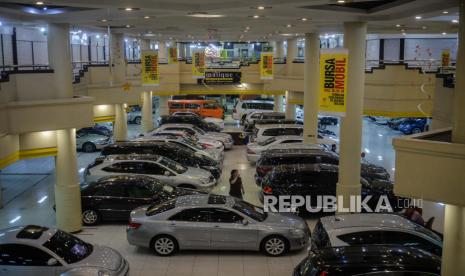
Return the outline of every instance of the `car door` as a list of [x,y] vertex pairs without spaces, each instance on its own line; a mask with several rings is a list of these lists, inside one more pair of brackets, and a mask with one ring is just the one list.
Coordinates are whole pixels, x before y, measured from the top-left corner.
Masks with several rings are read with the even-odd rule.
[[210,208],[191,208],[182,210],[169,218],[170,222],[169,226],[178,242],[180,247],[186,249],[209,249],[211,246],[211,232],[213,225],[210,221]]
[[235,212],[222,208],[211,208],[211,219],[213,226],[211,233],[211,249],[232,249],[243,250],[258,249],[258,231],[256,225]]
[[99,212],[102,216],[104,220],[127,220],[127,214],[132,210],[128,206],[128,194],[125,188],[121,183],[115,182],[115,183],[104,185],[97,188],[94,193],[92,201],[93,201],[95,207]]
[[125,187],[128,195],[126,205],[126,209],[129,211],[126,213],[126,217],[129,218],[130,211],[134,209],[143,205],[147,205],[153,202],[154,194],[151,190],[141,184],[135,183],[129,183]]
[[[2,244],[0,247],[0,275],[17,276],[55,275],[57,275],[62,271],[62,267],[61,263],[46,252],[38,248],[32,246],[20,244]],[[52,260],[56,260],[53,264]]]
[[138,169],[138,173],[147,175],[155,178],[158,179],[164,183],[169,185],[174,184],[176,176],[172,172],[168,170],[156,163],[152,162],[141,162],[141,166]]

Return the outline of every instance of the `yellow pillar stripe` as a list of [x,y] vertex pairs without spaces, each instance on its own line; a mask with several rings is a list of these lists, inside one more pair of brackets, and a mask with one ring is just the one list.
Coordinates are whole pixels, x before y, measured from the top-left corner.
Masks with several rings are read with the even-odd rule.
[[111,122],[115,121],[115,116],[113,115],[109,115],[111,116],[106,116],[94,117],[94,122],[96,123],[107,122]]
[[12,153],[1,159],[0,160],[0,169],[4,168],[14,163],[19,160],[19,156],[20,156],[18,151],[16,151]]
[[51,156],[56,156],[57,154],[57,148],[55,147],[51,147],[47,148],[41,148],[37,149],[23,150],[19,151],[19,157],[20,159],[33,158],[37,158]]

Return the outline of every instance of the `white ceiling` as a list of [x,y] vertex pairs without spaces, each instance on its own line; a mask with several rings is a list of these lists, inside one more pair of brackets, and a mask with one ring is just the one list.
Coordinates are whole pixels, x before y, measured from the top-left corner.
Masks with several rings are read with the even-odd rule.
[[[405,4],[369,14],[301,8],[304,6],[314,6],[326,4],[335,4],[337,0],[176,0],[44,0],[45,5],[59,5],[77,7],[94,8],[89,10],[51,15],[29,14],[18,10],[0,7],[0,21],[21,24],[44,24],[48,22],[67,22],[78,28],[86,28],[92,30],[104,29],[106,25],[115,26],[131,25],[131,28],[116,29],[116,31],[135,36],[151,32],[159,38],[168,40],[170,38],[182,41],[215,40],[233,41],[280,40],[288,38],[282,34],[301,35],[306,32],[317,31],[321,33],[342,33],[344,21],[367,21],[369,33],[386,33],[401,34],[401,29],[408,33],[453,33],[457,31],[458,24],[451,23],[451,19],[457,19],[458,0],[407,0]],[[218,18],[195,18],[187,15],[191,12],[204,12],[225,16]],[[1,3],[18,3],[31,4],[37,1],[13,0],[0,0]],[[137,8],[140,10],[124,11],[127,7]],[[271,7],[264,10],[257,10],[257,6]],[[422,15],[422,20],[414,19],[418,15]],[[252,15],[260,15],[256,20]],[[300,21],[305,17],[308,21]],[[109,22],[101,22],[102,18]],[[351,0],[357,3],[361,0]],[[143,18],[150,15],[148,20]],[[443,14],[446,9],[447,15]],[[244,32],[247,27],[251,28]]]

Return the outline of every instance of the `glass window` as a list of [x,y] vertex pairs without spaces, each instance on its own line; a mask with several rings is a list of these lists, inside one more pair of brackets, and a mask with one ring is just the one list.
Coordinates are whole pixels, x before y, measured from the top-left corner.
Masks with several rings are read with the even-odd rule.
[[213,222],[224,223],[242,223],[243,219],[243,217],[231,211],[219,208],[214,208],[216,209],[212,209],[211,217],[211,221]]
[[200,222],[210,222],[210,210],[207,208],[195,208],[193,209],[186,209],[179,212],[171,217],[170,216],[170,220],[179,221]]
[[94,194],[94,196],[100,196],[119,197],[127,197],[128,195],[123,185],[122,185],[112,184],[114,185],[109,185],[101,186],[97,188]]
[[166,167],[173,171],[174,171],[179,174],[181,174],[187,171],[187,167],[185,167],[178,163],[169,159],[162,157],[159,161],[161,165]]
[[330,164],[338,165],[339,163],[339,162],[338,158],[330,156],[322,156],[320,157],[321,159],[321,163]]
[[183,104],[181,103],[171,103],[170,106],[170,108],[175,109],[181,109],[183,108]]
[[255,113],[257,114],[253,114],[251,117],[251,118],[256,119],[260,117],[262,115],[259,113]]
[[285,140],[281,142],[281,144],[294,143],[302,143],[303,140]]
[[207,103],[209,102],[203,104],[203,106],[204,109],[217,109],[217,107],[216,103],[210,102],[212,103]]
[[383,244],[382,234],[381,231],[363,231],[361,232],[349,233],[347,234],[339,235],[338,238],[343,241],[351,245],[375,244]]
[[147,162],[142,162],[142,168],[140,172],[139,173],[147,174],[160,175],[164,175],[167,170],[159,165],[159,164]]
[[[47,253],[38,248],[26,245],[18,244],[4,244],[0,246],[0,265],[25,266],[48,266],[47,263],[52,257]],[[57,265],[61,265],[58,262]]]
[[195,103],[186,103],[185,106],[186,109],[199,109],[200,107],[200,105]]
[[275,141],[276,141],[276,138],[274,137],[272,137],[270,138],[258,143],[258,145],[263,146],[269,145],[270,144]]
[[62,231],[58,230],[48,241],[43,244],[43,246],[49,249],[66,261],[68,263],[74,263],[82,260],[91,254],[93,249],[92,245],[87,243],[72,235]]
[[275,136],[279,135],[280,130],[276,128],[271,128],[273,129],[267,129],[263,132],[263,136]]
[[413,234],[403,232],[391,231],[382,231],[383,239],[384,239],[384,243],[389,244],[398,244],[406,246],[417,246],[437,255],[441,256],[442,252],[442,248],[439,246],[423,238]]
[[153,196],[153,192],[148,189],[147,188],[134,185],[128,185],[127,187],[128,197],[133,198],[150,198]]
[[263,221],[266,219],[267,215],[263,210],[262,208],[253,205],[247,202],[240,200],[236,200],[233,209],[238,211],[247,216],[257,221]]
[[146,213],[147,216],[152,216],[175,208],[176,199],[171,199],[173,200],[170,200],[160,204],[155,204],[148,207]]
[[311,248],[314,249],[319,249],[323,248],[328,247],[330,246],[330,242],[329,237],[327,232],[323,226],[323,225],[320,219],[315,227],[311,236],[312,236],[311,243]]
[[298,136],[302,134],[302,129],[300,128],[283,128],[285,129],[281,129],[280,135],[294,135]]

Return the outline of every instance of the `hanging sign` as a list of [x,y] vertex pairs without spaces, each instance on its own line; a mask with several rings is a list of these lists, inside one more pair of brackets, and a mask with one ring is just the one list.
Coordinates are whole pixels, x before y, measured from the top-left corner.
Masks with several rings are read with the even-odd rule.
[[241,82],[241,72],[235,72],[237,71],[230,72],[208,71],[206,72],[205,73],[205,77],[203,80],[201,79],[198,80],[198,84],[237,84]]
[[441,53],[441,66],[444,67],[449,67],[450,65],[450,49],[443,49]]
[[168,50],[169,57],[168,59],[168,63],[170,64],[174,64],[178,62],[178,58],[177,47],[169,47]]
[[260,64],[260,78],[263,80],[269,80],[273,79],[273,53],[269,52],[263,52],[261,53]]
[[159,84],[159,79],[158,56],[158,52],[154,51],[142,51],[141,55],[142,83],[143,86],[158,86]]
[[348,62],[348,49],[323,49],[320,53],[320,86],[319,105],[319,109],[321,112],[335,114],[335,115],[344,116],[346,111],[346,105]]
[[193,77],[197,79],[203,79],[205,76],[205,53],[202,51],[194,51],[192,55],[192,67]]

